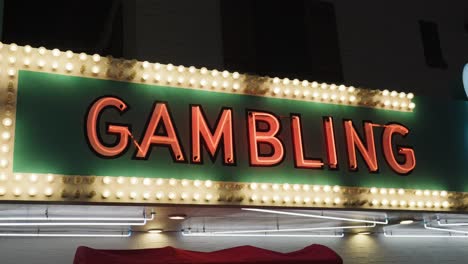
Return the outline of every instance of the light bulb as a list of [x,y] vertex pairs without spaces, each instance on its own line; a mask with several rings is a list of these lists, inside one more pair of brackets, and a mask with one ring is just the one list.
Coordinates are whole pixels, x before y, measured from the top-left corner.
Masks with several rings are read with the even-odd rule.
[[38,178],[39,177],[35,174],[31,174],[29,177],[29,180],[34,183],[37,182]]
[[23,191],[19,188],[15,188],[13,194],[16,196],[20,196],[22,192]]
[[124,177],[119,176],[117,179],[117,183],[119,184],[123,184],[125,181]]
[[71,59],[74,55],[72,51],[68,50],[66,52],[66,57],[69,59]]
[[102,182],[107,185],[111,183],[111,178],[107,176],[106,176],[102,178]]
[[93,74],[97,75],[98,74],[100,70],[98,66],[94,65],[96,66],[93,66],[91,70]]
[[11,118],[7,117],[2,120],[2,124],[7,127],[11,126],[13,121],[12,120]]
[[29,54],[32,50],[32,47],[30,45],[26,45],[24,48],[25,53]]
[[92,57],[93,61],[95,62],[99,62],[101,59],[100,55],[96,54],[95,53]]
[[11,136],[10,132],[6,131],[5,131],[0,135],[2,135],[2,139],[6,141],[10,139],[11,137]]
[[47,174],[47,182],[52,183],[54,180],[54,175],[50,174]]
[[38,50],[38,52],[40,55],[44,55],[46,53],[46,49],[44,47],[40,47]]
[[213,184],[211,180],[207,180],[206,182],[205,180],[205,187],[209,188],[212,187]]
[[143,183],[145,186],[149,186],[151,183],[151,179],[147,178],[144,178],[143,181]]
[[85,61],[87,59],[87,55],[84,53],[80,53],[79,58],[81,61]]
[[149,192],[145,192],[143,195],[143,197],[146,201],[147,200],[150,198],[150,193]]
[[138,179],[135,177],[131,177],[130,179],[130,183],[133,185],[137,184],[138,183]]
[[61,52],[59,51],[61,50],[55,49],[52,50],[52,54],[55,58],[56,57],[60,56]]

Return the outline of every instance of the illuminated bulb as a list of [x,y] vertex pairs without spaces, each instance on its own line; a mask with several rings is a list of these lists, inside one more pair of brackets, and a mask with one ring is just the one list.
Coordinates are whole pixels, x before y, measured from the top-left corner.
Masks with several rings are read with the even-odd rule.
[[172,76],[168,76],[166,80],[167,80],[167,83],[171,83],[173,81],[173,77]]
[[355,91],[355,87],[351,86],[348,88],[348,92],[353,93]]
[[402,207],[406,206],[407,203],[405,202],[407,201],[401,200],[399,204],[400,204],[401,208]]
[[400,92],[399,95],[400,98],[405,98],[406,94],[404,92]]
[[207,68],[203,67],[200,69],[200,73],[204,75],[207,74],[208,71]]
[[414,109],[415,108],[415,104],[411,102],[411,104],[410,102],[408,106],[410,109]]
[[313,98],[315,98],[319,97],[320,94],[318,92],[314,92],[312,95]]
[[342,85],[339,85],[338,90],[341,91],[345,91],[346,87],[347,86]]
[[432,202],[428,201],[427,201],[425,205],[426,207],[431,208],[433,206]]
[[180,77],[178,77],[177,81],[180,85],[181,84],[184,82],[184,79],[181,75]]
[[439,196],[439,192],[437,191],[433,191],[432,194],[432,196],[436,196],[435,197]]
[[334,204],[338,205],[339,204],[341,203],[341,199],[339,198],[335,198],[334,200]]
[[298,96],[300,93],[300,91],[296,89],[294,92],[294,96]]
[[316,192],[320,191],[320,186],[316,185],[313,186],[313,191]]
[[206,201],[210,201],[213,197],[213,195],[208,193],[207,195],[206,193],[205,199]]
[[418,196],[421,196],[423,192],[420,190],[416,190],[415,194]]
[[171,200],[175,199],[176,198],[176,194],[172,192],[168,194],[168,199]]
[[15,174],[14,177],[15,181],[21,181],[22,179],[22,174]]
[[18,47],[17,44],[13,43],[11,44],[10,45],[10,51],[14,52],[17,51]]
[[397,101],[393,101],[392,106],[394,107],[398,107],[399,106],[399,102]]
[[388,205],[388,200],[387,199],[383,199],[381,203],[382,203],[383,207],[384,206]]
[[305,87],[306,87],[310,84],[309,83],[307,80],[303,80],[302,82],[302,86]]
[[65,69],[70,72],[73,70],[73,65],[70,61],[69,63],[65,64]]
[[308,97],[310,93],[307,89],[306,91],[303,92],[303,96],[306,97]]
[[4,131],[3,133],[2,131],[2,139],[5,140],[5,141],[10,139],[11,135],[8,131]]
[[116,192],[116,197],[119,199],[121,199],[124,195],[123,191],[120,190]]
[[70,59],[71,58],[72,58],[74,54],[73,53],[73,52],[69,50],[67,51],[66,52],[66,57]]
[[328,99],[329,96],[328,93],[324,93],[323,95],[322,93],[322,97],[324,100]]
[[143,183],[145,186],[149,186],[151,183],[151,179],[147,178],[144,178],[143,181]]
[[146,201],[147,200],[150,198],[150,193],[149,192],[145,192],[143,195],[143,197]]
[[8,165],[8,160],[4,159],[1,159],[0,162],[0,167],[2,168],[6,168]]
[[212,187],[213,184],[211,180],[207,180],[206,182],[205,180],[205,187],[208,188]]
[[233,86],[233,90],[237,90],[241,87],[240,86],[238,83],[234,83]]
[[196,187],[200,187],[201,183],[201,181],[199,180],[195,180],[194,183],[195,188]]
[[397,206],[398,205],[398,201],[396,200],[392,200],[390,203],[391,206]]
[[290,202],[290,200],[291,200],[289,196],[285,196],[283,199],[283,202],[286,203]]
[[131,191],[129,195],[130,199],[135,199],[137,197],[137,193],[133,191],[132,192]]
[[284,183],[282,187],[284,188],[282,189],[286,191],[290,189],[290,185],[288,183],[285,183],[285,185]]
[[447,208],[449,207],[449,203],[446,201],[445,200],[442,204],[442,207]]
[[5,153],[9,152],[9,146],[5,144],[0,147],[1,152]]
[[34,182],[33,183],[37,182],[38,178],[39,177],[35,174],[31,174],[29,177],[30,182]]
[[387,189],[383,188],[380,189],[380,194],[384,195],[387,194]]
[[331,84],[330,87],[331,90],[335,90],[336,89],[336,85],[335,84]]
[[211,75],[214,77],[215,77],[219,74],[218,70],[215,69],[211,71]]
[[260,200],[264,203],[266,203],[268,201],[269,197],[267,196],[262,196],[262,200]]
[[205,86],[207,82],[206,81],[205,79],[201,79],[200,82],[200,84],[203,88]]
[[157,192],[156,195],[156,199],[161,200],[162,199],[164,195],[163,192]]
[[440,208],[441,205],[440,202],[436,201],[435,203],[434,201],[434,207],[436,208]]
[[391,104],[390,100],[385,100],[384,103],[385,106],[389,106]]
[[99,62],[101,59],[100,55],[96,54],[95,53],[92,57],[92,60],[95,62]]
[[233,79],[239,79],[240,76],[238,72],[234,72],[232,75]]
[[27,67],[30,65],[31,61],[29,58],[25,58],[23,62],[23,64]]
[[0,187],[0,196],[4,196],[6,193],[6,189],[4,187]]
[[414,207],[416,204],[416,202],[414,201],[410,201],[409,204],[410,207]]
[[185,71],[185,67],[183,65],[179,65],[181,66],[178,66],[177,70],[180,74],[181,73]]
[[16,196],[20,196],[22,192],[20,188],[15,188],[13,194]]
[[229,82],[225,81],[224,80],[222,85],[223,89],[225,89],[229,86]]
[[390,94],[391,97],[395,97],[399,94],[395,91],[392,91]]
[[356,99],[357,98],[353,95],[352,94],[349,98],[350,103],[351,102],[354,102]]
[[425,190],[424,193],[425,196],[429,196],[431,194],[429,190]]
[[39,68],[43,68],[45,65],[45,61],[43,60],[39,60],[38,62],[38,66]]
[[110,191],[109,190],[105,190],[104,192],[103,190],[102,197],[104,198],[108,198],[110,195]]
[[229,77],[229,72],[225,70],[225,71],[222,72],[222,77],[226,78]]
[[266,190],[268,189],[268,184],[263,183],[262,185],[261,183],[261,189],[265,191]]
[[394,195],[396,193],[395,189],[392,188],[388,190],[388,192],[390,195]]
[[414,94],[412,93],[408,93],[407,96],[408,99],[413,99],[414,98]]
[[329,185],[325,185],[323,188],[324,192],[330,192],[331,188]]
[[314,203],[319,204],[321,202],[321,198],[319,197],[315,197],[314,199]]
[[399,195],[403,195],[405,193],[404,189],[398,189],[398,193]]
[[16,58],[12,56],[10,58],[9,56],[8,62],[11,64],[15,64],[16,62]]
[[294,184],[293,187],[294,192],[295,191],[299,191],[300,189],[300,185],[298,184]]
[[185,187],[189,185],[189,181],[185,179],[184,178],[181,182],[181,185]]
[[295,86],[299,85],[299,80],[298,79],[294,79],[293,81],[293,85],[297,85]]
[[406,108],[407,107],[407,103],[405,102],[403,102],[400,104],[402,108]]
[[111,183],[111,178],[107,176],[106,176],[102,178],[102,182],[107,185]]
[[130,179],[130,183],[133,185],[137,184],[138,183],[138,179],[135,177],[131,177]]
[[278,87],[276,87],[273,89],[273,93],[276,95],[280,93],[281,91],[282,90]]
[[99,73],[100,70],[98,66],[93,66],[91,70],[94,75],[95,73],[95,75]]
[[46,51],[47,50],[43,47],[41,47],[38,49],[38,53],[41,55],[44,55]]
[[87,59],[87,55],[84,53],[80,53],[79,58],[81,61],[85,61]]
[[147,81],[149,77],[149,74],[145,73],[143,73],[141,78],[143,81]]
[[304,199],[304,203],[309,203],[311,201],[310,197],[305,197]]
[[13,77],[15,74],[15,70],[13,69],[9,69],[8,71],[8,75],[11,77]]
[[327,196],[324,200],[325,205],[326,204],[329,204],[331,201],[332,200],[328,197]]
[[177,180],[172,178],[169,180],[169,185],[174,186],[177,184]]
[[46,177],[47,182],[52,183],[54,180],[54,175],[50,174],[47,174],[47,179]]
[[252,190],[256,190],[258,186],[257,183],[252,183],[251,182],[250,187]]
[[327,84],[326,83],[322,83],[321,86],[322,89],[326,89],[327,88]]
[[342,101],[342,102],[346,100],[346,96],[340,96],[340,101]]
[[377,205],[379,204],[379,201],[375,199],[373,200],[372,201],[372,205],[376,206]]
[[117,183],[119,184],[123,184],[125,180],[123,176],[122,178],[121,176],[117,178]]
[[59,65],[58,66],[58,62],[54,61],[52,64],[52,68],[53,70],[57,70],[57,69]]
[[440,194],[441,197],[446,197],[447,196],[447,192],[445,191],[441,191]]
[[340,191],[340,187],[336,185],[334,186],[333,187],[333,192],[339,192]]
[[12,119],[8,117],[7,117],[2,120],[2,124],[7,127],[11,126],[12,124]]
[[424,202],[420,201],[418,201],[417,204],[417,206],[421,208],[422,207],[424,206]]
[[272,189],[276,191],[279,190],[280,186],[277,184],[273,184],[272,187]]
[[182,193],[181,196],[181,200],[186,200],[188,198],[188,194],[186,193]]
[[52,50],[52,54],[55,58],[56,57],[60,56],[60,52],[61,54],[60,50],[56,49],[54,49]]
[[318,87],[318,83],[314,81],[314,83],[313,81],[311,85],[313,88],[317,88]]
[[278,195],[274,195],[272,199],[274,203],[275,202],[279,202],[280,198]]
[[28,192],[29,196],[33,197],[34,196],[37,194],[37,190],[34,188],[30,188]]
[[302,198],[299,196],[295,196],[294,199],[294,203],[301,203],[302,202]]
[[144,63],[143,61],[141,65],[143,69],[147,69],[150,65],[151,64],[147,61],[144,61]]
[[166,67],[166,68],[168,71],[172,71],[174,69],[174,65],[170,64],[169,63]]
[[32,47],[30,45],[26,45],[24,48],[25,53],[29,54],[32,50]]
[[155,74],[154,78],[155,80],[155,81],[159,82],[161,80],[161,76],[159,74]]
[[161,64],[159,63],[155,63],[153,67],[155,71],[156,70],[157,71],[161,69]]
[[382,93],[383,96],[388,96],[389,95],[389,91],[388,90],[384,90]]
[[218,82],[217,81],[213,81],[212,83],[212,87],[215,88],[218,86]]
[[156,185],[160,186],[161,185],[164,183],[164,180],[160,178],[159,177],[156,181]]
[[252,196],[251,194],[250,200],[252,201],[256,201],[258,197],[256,196],[258,195],[253,194]]
[[337,99],[337,95],[336,94],[332,94],[330,98],[332,100],[336,100]]
[[302,189],[303,187],[303,191],[309,192],[308,191],[310,190],[310,186],[308,185],[303,185]]

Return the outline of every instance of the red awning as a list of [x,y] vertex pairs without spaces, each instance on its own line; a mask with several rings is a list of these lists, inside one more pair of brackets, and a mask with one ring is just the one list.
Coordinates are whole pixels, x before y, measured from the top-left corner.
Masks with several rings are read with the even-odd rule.
[[202,252],[192,251],[168,247],[152,249],[126,250],[104,250],[94,249],[82,246],[78,248],[75,255],[74,264],[156,264],[163,263],[167,264],[184,263],[207,264],[213,264],[230,263],[234,264],[281,263],[295,264],[299,263],[303,264],[308,263],[335,264],[339,264],[343,263],[341,257],[331,249],[325,246],[314,244],[300,250],[288,253],[282,253],[249,246],[242,246],[211,252]]

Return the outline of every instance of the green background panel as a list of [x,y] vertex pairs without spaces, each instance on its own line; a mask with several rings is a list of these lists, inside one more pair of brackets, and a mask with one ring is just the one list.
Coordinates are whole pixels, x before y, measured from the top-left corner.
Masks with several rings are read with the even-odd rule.
[[[411,113],[361,107],[347,106],[243,95],[220,93],[209,91],[122,82],[27,71],[20,71],[19,76],[13,172],[32,173],[50,173],[72,175],[127,176],[222,180],[223,181],[327,184],[347,186],[415,188],[422,189],[443,189],[453,191],[468,191],[468,181],[465,177],[468,159],[468,103],[460,101],[442,101],[431,98],[415,97],[416,109]],[[124,155],[114,159],[104,159],[96,156],[87,144],[84,124],[87,111],[93,101],[104,95],[118,96],[128,104],[129,110],[121,116],[116,110],[107,110],[102,114],[100,124],[104,140],[111,144],[116,138],[104,134],[105,121],[131,124],[132,133],[139,142],[155,101],[167,101],[180,137],[186,159],[190,157],[190,130],[189,126],[190,104],[201,104],[210,124],[214,123],[223,106],[233,108],[236,166],[223,166],[220,154],[215,162],[211,161],[204,150],[204,165],[174,163],[167,147],[153,147],[148,160],[131,159],[136,150],[133,144]],[[359,170],[355,172],[348,171],[342,120],[351,118],[362,136],[362,121],[367,120],[380,124],[395,122],[403,124],[412,131],[405,139],[395,135],[395,143],[415,147],[417,166],[411,175],[401,176],[392,171],[384,160],[381,144],[382,127],[374,129],[379,165],[379,173],[369,173],[363,160],[358,153]],[[273,167],[249,167],[248,162],[248,151],[246,109],[255,109],[272,112],[281,117],[282,128],[280,136],[285,146],[285,159],[280,165]],[[322,116],[333,116],[339,164],[339,170],[294,169],[289,117],[290,113],[302,114],[303,135],[306,156],[326,159],[322,122]]]

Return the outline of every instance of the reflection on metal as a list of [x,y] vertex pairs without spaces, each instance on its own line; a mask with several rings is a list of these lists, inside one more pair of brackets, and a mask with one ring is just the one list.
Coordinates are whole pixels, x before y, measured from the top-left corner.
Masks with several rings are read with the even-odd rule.
[[228,233],[224,233],[202,232],[182,232],[182,235],[188,237],[297,237],[295,238],[302,237],[306,237],[304,238],[310,237],[339,238],[344,237],[344,233],[324,234],[271,234],[267,233],[259,234],[250,234]]
[[295,228],[275,229],[253,230],[246,230],[224,231],[218,231],[212,232],[210,233],[217,234],[231,234],[252,233],[260,233],[281,232],[291,232],[310,231],[331,230],[351,229],[366,228],[371,228],[376,226],[375,222],[374,224],[370,225],[354,226],[342,226],[324,227],[302,228]]

